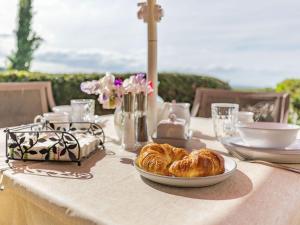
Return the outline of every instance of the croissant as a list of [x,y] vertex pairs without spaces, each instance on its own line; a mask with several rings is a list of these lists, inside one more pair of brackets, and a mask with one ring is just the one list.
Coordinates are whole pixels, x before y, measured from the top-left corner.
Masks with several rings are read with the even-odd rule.
[[171,163],[172,163],[176,160],[180,160],[184,158],[184,157],[188,155],[187,151],[181,148],[176,148],[168,144],[160,144],[152,143],[154,144],[149,144],[143,147],[137,159],[137,162],[138,166],[146,171],[162,175],[170,175],[168,169]]
[[187,156],[185,157],[181,160],[175,161],[169,168],[169,173],[177,177],[199,177],[217,175],[223,173],[224,173],[225,169],[224,168],[224,159],[218,154],[210,150],[206,149],[202,149],[200,150],[194,151]]
[[212,171],[212,175],[216,175],[221,174],[225,172],[224,158],[219,154],[211,150],[207,149],[201,149],[200,151],[200,155],[204,157],[208,157],[211,161],[213,165]]

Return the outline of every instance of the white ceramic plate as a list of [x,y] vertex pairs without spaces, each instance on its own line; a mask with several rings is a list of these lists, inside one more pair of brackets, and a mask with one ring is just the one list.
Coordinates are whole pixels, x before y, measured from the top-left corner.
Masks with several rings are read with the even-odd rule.
[[244,143],[240,137],[227,137],[229,138],[225,138],[221,141],[225,148],[236,151],[248,159],[254,159],[267,161],[279,163],[300,163],[300,140],[296,140],[293,144],[285,148],[272,148],[274,149],[267,148],[263,148],[251,147]]
[[135,167],[141,176],[154,182],[170,186],[181,187],[204,187],[213,185],[221,182],[230,177],[235,171],[237,166],[235,161],[229,157],[223,156],[224,157],[225,165],[225,172],[222,174],[214,176],[201,177],[187,178],[178,177],[164,176],[151,173],[145,171],[140,168],[139,167],[139,166],[135,164]]
[[250,146],[241,139],[243,138],[237,137],[230,139],[230,143],[235,146],[240,147],[259,150],[264,150],[281,151],[300,151],[300,139],[296,140],[295,142],[288,146],[283,148],[272,148],[258,147]]

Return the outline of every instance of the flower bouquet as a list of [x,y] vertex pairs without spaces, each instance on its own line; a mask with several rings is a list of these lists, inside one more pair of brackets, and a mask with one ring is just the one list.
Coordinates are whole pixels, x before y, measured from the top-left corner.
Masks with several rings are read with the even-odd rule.
[[81,84],[81,90],[86,93],[89,94],[97,95],[99,103],[102,104],[103,109],[115,109],[114,120],[114,124],[116,132],[120,140],[122,136],[123,132],[123,127],[124,113],[122,107],[123,98],[125,94],[131,93],[134,95],[140,94],[142,92],[146,95],[150,95],[153,91],[153,87],[151,81],[147,82],[146,74],[142,73],[135,74],[124,80],[117,78],[113,75],[107,72],[104,77],[99,80],[88,81]]
[[99,103],[103,105],[103,109],[114,109],[121,106],[124,94],[131,92],[133,94],[137,94],[143,92],[150,95],[153,91],[153,87],[151,81],[147,82],[147,78],[145,73],[139,73],[131,76],[123,81],[121,78],[116,78],[112,73],[107,73],[104,77],[99,80],[89,81],[81,83],[81,90],[85,93],[90,94],[97,95]]

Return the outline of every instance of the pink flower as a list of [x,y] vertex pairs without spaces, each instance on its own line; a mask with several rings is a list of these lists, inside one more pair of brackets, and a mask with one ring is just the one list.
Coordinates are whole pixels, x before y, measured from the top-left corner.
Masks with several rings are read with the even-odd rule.
[[95,80],[91,81],[89,81],[81,83],[80,87],[82,92],[89,94],[99,94],[99,90],[100,86],[99,81]]
[[119,87],[120,85],[121,87],[123,82],[122,79],[118,78],[117,79],[116,78],[114,82],[115,86]]
[[153,85],[152,81],[148,81],[147,92],[147,94],[151,94],[152,93],[154,89],[153,90]]
[[145,83],[146,79],[147,78],[145,73],[137,73],[135,77],[136,78],[136,82],[139,84],[141,84]]

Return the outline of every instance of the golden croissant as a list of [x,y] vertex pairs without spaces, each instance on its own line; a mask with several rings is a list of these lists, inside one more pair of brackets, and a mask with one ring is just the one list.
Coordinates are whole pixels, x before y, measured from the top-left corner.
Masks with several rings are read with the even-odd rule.
[[169,167],[174,161],[183,159],[184,157],[188,155],[187,151],[184,149],[180,148],[176,148],[168,144],[160,144],[152,143],[154,144],[149,144],[143,147],[137,159],[137,162],[138,166],[146,171],[162,175],[170,175],[169,172]]
[[223,157],[216,153],[210,150],[206,149],[202,149],[200,150],[194,151],[187,156],[185,157],[181,160],[175,161],[169,168],[169,173],[177,177],[199,177],[216,175],[224,173],[225,170],[224,165],[224,161]]

